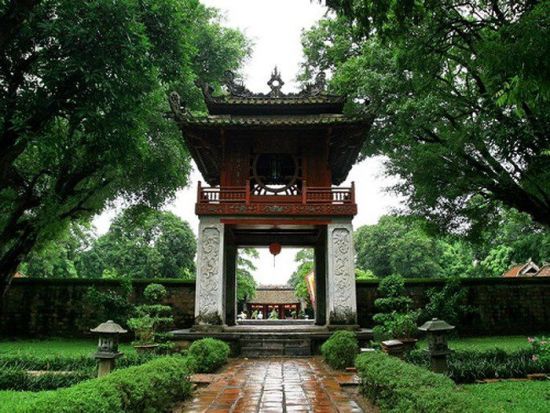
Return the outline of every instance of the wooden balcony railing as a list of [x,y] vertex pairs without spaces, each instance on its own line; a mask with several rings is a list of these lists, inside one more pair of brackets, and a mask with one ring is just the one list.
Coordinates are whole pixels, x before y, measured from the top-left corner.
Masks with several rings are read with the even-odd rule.
[[285,215],[355,215],[357,209],[355,201],[355,189],[353,182],[350,187],[309,187],[303,182],[301,190],[295,195],[280,195],[276,194],[260,195],[253,194],[249,183],[245,186],[203,187],[199,181],[197,196],[196,212],[200,215],[218,214]]

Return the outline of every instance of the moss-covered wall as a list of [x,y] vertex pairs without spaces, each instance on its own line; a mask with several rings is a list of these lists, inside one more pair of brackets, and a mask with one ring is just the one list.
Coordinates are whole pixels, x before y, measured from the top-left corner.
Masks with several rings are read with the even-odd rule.
[[[550,277],[544,278],[478,278],[462,279],[462,286],[467,289],[467,295],[464,303],[472,307],[473,313],[464,317],[457,329],[460,335],[496,335],[531,334],[550,331]],[[358,319],[361,327],[373,327],[372,317],[376,312],[374,302],[378,285],[377,281],[366,280],[357,282]],[[431,288],[443,288],[444,280],[417,279],[406,281],[406,288],[416,307],[421,308],[425,305],[427,300],[426,291]]]
[[[82,336],[88,334],[87,315],[89,311],[83,304],[83,297],[89,287],[100,289],[113,289],[121,284],[116,280],[66,280],[44,279],[15,279],[1,305],[0,326],[0,336]],[[458,329],[459,333],[464,335],[531,334],[550,331],[550,277],[548,278],[531,278],[513,279],[491,278],[463,279],[462,284],[468,291],[465,304],[472,306],[475,312],[464,319]],[[168,291],[166,302],[173,306],[176,328],[187,328],[193,323],[195,286],[194,282],[177,280],[135,280],[133,284],[132,302],[139,302],[146,285],[152,282],[159,282],[165,285]],[[373,327],[372,317],[375,313],[374,303],[378,281],[357,281],[357,296],[359,324],[363,327]],[[441,288],[444,284],[444,280],[409,280],[406,284],[408,293],[412,296],[416,306],[420,308],[426,303],[426,291],[431,288]]]
[[[76,337],[89,335],[88,329],[94,327],[90,325],[89,316],[92,309],[86,307],[85,302],[83,298],[89,288],[93,287],[99,290],[120,290],[120,282],[115,280],[53,279],[14,279],[8,292],[1,303],[0,324],[0,337],[13,336],[71,336]],[[165,302],[173,307],[175,323],[178,328],[188,327],[193,323],[195,286],[194,281],[170,280],[135,280],[132,284],[132,292],[129,299],[133,303],[140,302],[142,297],[144,288],[151,282],[157,282],[164,285],[167,289],[168,295]],[[108,315],[116,319],[116,315]]]

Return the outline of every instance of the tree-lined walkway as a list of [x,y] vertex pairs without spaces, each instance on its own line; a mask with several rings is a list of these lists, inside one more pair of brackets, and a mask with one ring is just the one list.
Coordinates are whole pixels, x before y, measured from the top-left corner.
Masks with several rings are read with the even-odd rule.
[[355,375],[351,373],[333,373],[317,358],[275,358],[271,359],[236,360],[208,386],[196,392],[193,398],[174,411],[180,413],[205,412],[293,412],[314,412],[318,413],[331,412],[364,412],[343,388],[339,384],[355,380]]

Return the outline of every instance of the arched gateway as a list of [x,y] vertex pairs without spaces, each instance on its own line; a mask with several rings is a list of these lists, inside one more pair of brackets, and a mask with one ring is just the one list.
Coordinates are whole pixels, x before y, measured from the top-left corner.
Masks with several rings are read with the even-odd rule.
[[313,247],[315,254],[316,291],[316,325],[331,327],[357,324],[352,220],[357,211],[354,186],[340,187],[357,158],[371,121],[365,118],[347,117],[342,114],[345,98],[326,94],[322,74],[301,93],[283,94],[281,90],[283,83],[276,68],[269,82],[272,91],[267,94],[254,94],[235,81],[229,72],[225,80],[229,95],[213,96],[211,87],[205,85],[203,89],[208,115],[199,117],[191,114],[181,105],[178,94],[170,95],[171,107],[189,150],[208,186],[198,185],[196,212],[200,219],[199,232],[195,311],[196,330],[214,331],[236,325],[236,256],[238,246],[265,246],[276,241],[283,246]]

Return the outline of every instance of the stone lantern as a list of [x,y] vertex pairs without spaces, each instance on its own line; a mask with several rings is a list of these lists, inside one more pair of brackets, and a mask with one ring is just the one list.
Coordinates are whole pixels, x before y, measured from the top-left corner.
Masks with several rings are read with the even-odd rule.
[[448,346],[447,337],[448,332],[456,328],[443,320],[441,320],[434,318],[432,320],[428,321],[418,328],[419,330],[427,333],[428,349],[431,359],[431,367],[432,371],[443,374],[447,373],[447,357],[451,352]]
[[93,333],[97,333],[99,337],[97,350],[94,356],[98,361],[98,377],[101,377],[110,373],[110,372],[114,367],[116,358],[120,357],[122,353],[118,351],[119,335],[122,334],[127,333],[127,330],[123,329],[120,325],[110,320],[106,322],[102,323],[95,328],[89,330]]

